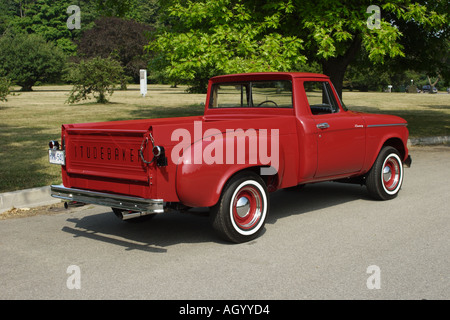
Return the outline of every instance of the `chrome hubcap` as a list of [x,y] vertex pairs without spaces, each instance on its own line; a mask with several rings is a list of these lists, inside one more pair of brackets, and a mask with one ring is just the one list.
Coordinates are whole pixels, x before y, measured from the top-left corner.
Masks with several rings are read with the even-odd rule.
[[260,221],[263,214],[264,206],[262,195],[258,188],[251,184],[243,185],[237,190],[233,200],[231,204],[232,216],[234,222],[237,228],[241,230],[250,230],[257,226]]
[[236,211],[239,217],[243,218],[247,216],[249,214],[250,208],[250,202],[248,198],[244,196],[240,198],[239,198],[236,205]]
[[383,170],[383,177],[384,181],[389,181],[391,178],[392,174],[391,170],[389,166],[385,166]]
[[401,163],[395,158],[397,157],[390,157],[385,161],[382,173],[382,177],[384,186],[388,191],[392,191],[396,189],[399,185],[401,177]]

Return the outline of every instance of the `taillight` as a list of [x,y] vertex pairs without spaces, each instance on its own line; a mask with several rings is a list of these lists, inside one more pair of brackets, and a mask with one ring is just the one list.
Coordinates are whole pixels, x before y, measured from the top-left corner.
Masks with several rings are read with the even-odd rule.
[[166,166],[168,165],[168,161],[166,156],[164,147],[160,146],[154,146],[152,150],[153,154],[156,159],[158,167],[159,166]]
[[55,150],[59,150],[60,148],[59,142],[54,140],[53,140],[49,142],[49,148]]
[[164,153],[164,148],[159,146],[154,146],[152,150],[153,154],[155,157],[159,157],[162,153],[163,151]]

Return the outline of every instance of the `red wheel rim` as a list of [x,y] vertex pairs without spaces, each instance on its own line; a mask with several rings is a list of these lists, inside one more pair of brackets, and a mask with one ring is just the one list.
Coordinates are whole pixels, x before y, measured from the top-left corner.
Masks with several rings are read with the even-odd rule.
[[397,157],[391,156],[385,160],[385,161],[383,165],[382,174],[382,180],[384,188],[388,191],[394,191],[398,186],[400,182],[401,176],[401,165],[398,160]]
[[261,218],[263,210],[263,201],[262,196],[259,190],[255,186],[251,185],[246,185],[239,189],[234,198],[232,204],[232,216],[235,223],[237,227],[243,230],[249,230],[255,227],[259,222]]

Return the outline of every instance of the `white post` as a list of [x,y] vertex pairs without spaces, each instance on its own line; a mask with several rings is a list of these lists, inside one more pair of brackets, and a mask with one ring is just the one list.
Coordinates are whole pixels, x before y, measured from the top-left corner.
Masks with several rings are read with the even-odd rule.
[[147,70],[143,69],[140,69],[140,92],[143,97],[145,97],[147,93]]

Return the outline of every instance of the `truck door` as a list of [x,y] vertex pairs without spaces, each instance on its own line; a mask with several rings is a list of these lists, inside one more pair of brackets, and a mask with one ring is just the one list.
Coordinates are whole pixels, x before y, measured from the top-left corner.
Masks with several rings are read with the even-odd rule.
[[316,133],[318,149],[318,163],[315,178],[319,178],[351,173],[358,172],[363,167],[365,152],[365,126],[363,118],[357,113],[343,110],[339,105],[331,85],[326,81],[307,81],[303,83],[310,108],[316,127]]

